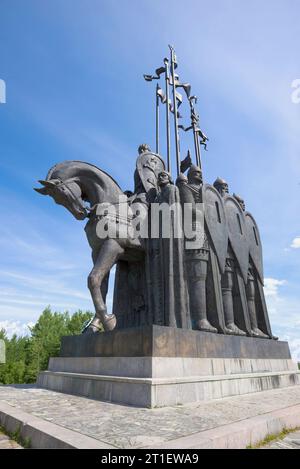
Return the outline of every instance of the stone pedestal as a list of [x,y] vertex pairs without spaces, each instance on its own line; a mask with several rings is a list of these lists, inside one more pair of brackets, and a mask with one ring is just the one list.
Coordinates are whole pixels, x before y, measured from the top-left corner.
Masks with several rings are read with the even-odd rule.
[[157,326],[146,326],[137,328],[119,330],[91,335],[67,336],[62,340],[60,357],[50,359],[48,371],[40,373],[37,384],[43,388],[118,403],[147,407],[158,407],[176,405],[237,395],[300,384],[300,373],[296,365],[291,359],[288,343],[274,340],[216,334],[204,332]]

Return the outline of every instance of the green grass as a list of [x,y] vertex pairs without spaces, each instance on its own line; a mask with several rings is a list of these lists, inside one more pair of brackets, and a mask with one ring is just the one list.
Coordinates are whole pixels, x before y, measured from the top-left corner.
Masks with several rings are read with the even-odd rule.
[[16,430],[12,432],[9,432],[4,429],[6,428],[0,427],[0,433],[7,435],[8,437],[16,442],[21,446],[26,449],[27,449],[31,447],[31,443],[30,438],[22,438],[21,433],[21,428],[19,425]]
[[262,447],[274,441],[276,441],[284,439],[287,435],[300,429],[300,427],[290,428],[286,428],[284,427],[282,431],[280,433],[276,434],[269,434],[262,440],[253,445],[249,444],[246,448],[247,449],[257,449]]

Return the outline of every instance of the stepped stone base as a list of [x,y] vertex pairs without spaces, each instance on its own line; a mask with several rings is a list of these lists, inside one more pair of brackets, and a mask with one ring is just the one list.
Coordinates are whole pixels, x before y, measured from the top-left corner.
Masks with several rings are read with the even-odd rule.
[[221,398],[300,384],[300,373],[295,363],[291,360],[288,343],[266,339],[222,335],[156,326],[145,327],[92,335],[63,337],[60,357],[50,359],[48,371],[40,373],[37,384],[46,389],[113,402],[145,407],[161,407]]

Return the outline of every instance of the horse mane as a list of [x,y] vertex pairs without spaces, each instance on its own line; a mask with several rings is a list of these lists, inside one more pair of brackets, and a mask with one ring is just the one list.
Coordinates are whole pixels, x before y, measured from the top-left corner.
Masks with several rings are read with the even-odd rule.
[[66,180],[74,175],[68,174],[67,170],[71,171],[73,167],[79,164],[85,168],[91,168],[96,175],[100,176],[104,174],[106,176],[123,192],[121,188],[114,178],[106,172],[95,165],[85,162],[78,160],[66,160],[53,166],[48,172],[46,178],[47,181],[51,180],[56,178],[55,173],[63,172],[64,169],[66,173]]

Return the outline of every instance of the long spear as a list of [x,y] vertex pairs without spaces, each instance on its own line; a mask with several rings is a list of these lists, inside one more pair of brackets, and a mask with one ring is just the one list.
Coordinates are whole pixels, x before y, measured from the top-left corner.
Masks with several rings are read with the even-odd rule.
[[160,88],[158,83],[157,82],[156,91],[156,153],[159,154],[159,100],[160,98],[158,93]]
[[191,121],[193,132],[195,150],[196,162],[197,166],[201,168],[202,170],[201,156],[199,142],[197,130],[198,118],[193,103],[193,101],[197,102],[197,96],[193,96],[189,98],[190,109],[191,111]]
[[171,165],[170,142],[170,136],[169,113],[170,109],[169,90],[170,79],[169,66],[169,62],[167,58],[165,58],[164,61],[165,66],[156,69],[156,75],[144,74],[144,79],[149,82],[153,80],[159,80],[162,73],[166,74],[165,75],[165,84],[166,96],[157,84],[156,91],[156,148],[157,154],[159,151],[159,97],[162,103],[166,103],[166,123],[167,145],[167,168],[168,172],[171,172]]
[[179,175],[180,171],[180,145],[179,141],[178,120],[177,102],[176,93],[175,71],[175,66],[177,66],[177,63],[174,49],[173,47],[169,45],[170,50],[171,54],[171,68],[172,78],[173,94],[173,98],[174,120],[174,128],[175,138],[176,154],[177,172],[177,176]]
[[[181,83],[175,73],[175,68],[177,68],[177,61],[174,48],[169,45],[171,60],[171,77],[170,74],[170,63],[167,57],[164,60],[164,66],[157,68],[154,75],[144,75],[145,81],[159,80],[163,72],[165,76],[165,96],[158,84],[156,88],[156,152],[159,153],[160,140],[159,117],[160,119],[159,100],[166,105],[166,125],[167,147],[167,169],[171,173],[170,129],[170,112],[174,113],[174,119],[177,171],[178,176],[180,172],[180,151],[179,128],[185,131],[193,130],[194,143],[195,149],[196,164],[201,168],[202,164],[201,159],[201,144],[206,150],[206,143],[208,139],[199,127],[199,116],[194,105],[197,101],[196,96],[190,96],[191,92],[191,85],[188,83]],[[177,110],[182,102],[182,96],[176,92],[176,88],[183,88],[189,101],[190,109],[191,125],[186,128],[182,125],[178,125],[178,120],[181,116]],[[171,105],[169,97],[169,86],[173,87],[173,105]]]
[[191,116],[190,114],[191,120],[191,124],[189,127],[185,127],[182,125],[177,126],[186,132],[192,130],[193,130],[194,143],[195,149],[196,162],[197,166],[202,169],[201,153],[201,145],[203,145],[206,151],[207,142],[209,139],[202,131],[199,126],[199,117],[194,106],[194,102],[197,103],[197,96],[188,96],[190,106]]
[[169,82],[169,61],[166,57],[164,60],[165,68],[165,80],[166,100],[166,124],[167,144],[167,169],[170,174],[171,172],[171,163],[170,142],[170,133],[169,112]]

